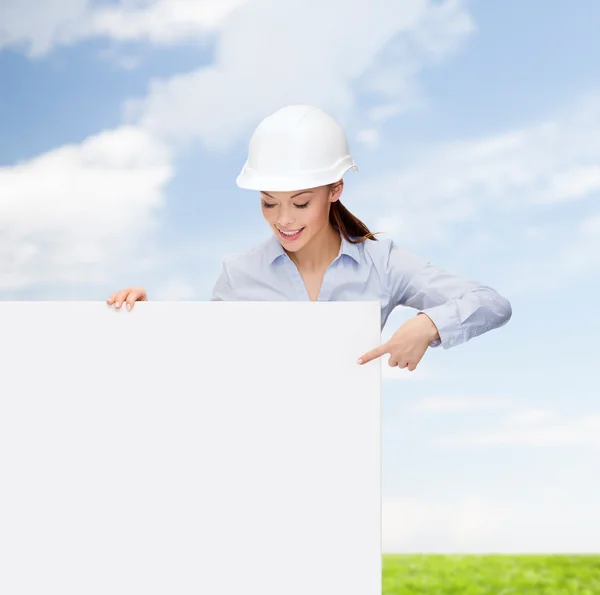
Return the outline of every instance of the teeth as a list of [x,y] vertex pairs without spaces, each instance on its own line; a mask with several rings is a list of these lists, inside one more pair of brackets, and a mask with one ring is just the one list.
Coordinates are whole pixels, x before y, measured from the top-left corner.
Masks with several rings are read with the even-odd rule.
[[298,230],[291,232],[286,232],[282,230],[279,230],[283,235],[287,236],[291,236],[296,235],[300,231],[302,230]]

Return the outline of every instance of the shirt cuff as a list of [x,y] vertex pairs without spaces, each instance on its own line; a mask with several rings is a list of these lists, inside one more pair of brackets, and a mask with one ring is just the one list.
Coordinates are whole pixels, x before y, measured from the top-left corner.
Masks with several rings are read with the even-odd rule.
[[440,339],[436,339],[430,343],[430,347],[437,347],[441,345],[444,349],[451,348],[464,342],[464,331],[460,322],[455,304],[450,302],[422,310],[420,313],[426,314],[433,322],[437,328]]

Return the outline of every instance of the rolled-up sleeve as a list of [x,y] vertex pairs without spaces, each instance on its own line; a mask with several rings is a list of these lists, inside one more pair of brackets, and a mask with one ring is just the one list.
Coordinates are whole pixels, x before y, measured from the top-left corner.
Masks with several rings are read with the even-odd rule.
[[213,288],[211,301],[236,301],[235,293],[231,283],[226,264],[223,263],[220,274]]
[[512,308],[508,299],[489,286],[482,285],[473,280],[452,274],[421,257],[392,244],[387,267],[387,275],[392,309],[399,305],[407,306],[418,310],[429,317],[437,327],[440,338],[429,345],[435,347],[440,345],[444,348],[454,347],[482,334],[505,325],[512,317]]

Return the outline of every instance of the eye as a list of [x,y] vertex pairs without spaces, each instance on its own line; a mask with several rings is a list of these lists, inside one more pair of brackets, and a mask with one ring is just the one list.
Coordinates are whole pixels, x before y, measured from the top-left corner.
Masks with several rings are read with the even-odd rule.
[[310,201],[307,202],[303,204],[297,205],[295,205],[296,207],[301,209],[306,208],[309,204]]
[[265,208],[273,208],[275,206],[274,204],[270,204],[263,201],[262,206]]

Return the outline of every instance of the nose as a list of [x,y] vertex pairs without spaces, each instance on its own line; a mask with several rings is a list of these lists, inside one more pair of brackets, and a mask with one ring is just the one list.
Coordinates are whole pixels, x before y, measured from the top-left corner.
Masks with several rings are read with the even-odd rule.
[[292,211],[288,208],[282,208],[280,212],[279,217],[277,222],[278,226],[283,227],[288,227],[293,223],[295,219]]

